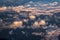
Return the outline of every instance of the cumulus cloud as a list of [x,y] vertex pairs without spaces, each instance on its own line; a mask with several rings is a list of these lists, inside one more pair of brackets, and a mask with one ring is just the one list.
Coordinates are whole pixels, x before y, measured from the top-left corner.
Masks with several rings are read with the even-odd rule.
[[[50,10],[49,12],[51,11],[52,12],[53,10],[55,10],[54,12],[57,10],[58,11],[60,9],[60,6],[58,6],[58,2],[52,2],[52,3],[49,3],[47,4],[47,3],[33,2],[33,1],[28,2],[27,4],[25,4],[24,6],[22,5],[22,6],[8,7],[6,8],[6,7],[2,7],[2,8],[0,8],[0,10],[4,10],[4,9],[11,9],[12,8],[12,10],[16,11],[16,12],[20,12],[21,10],[25,10],[26,9],[27,10],[27,8],[36,8],[37,10]],[[56,9],[56,10],[55,9]],[[52,11],[51,10],[52,10]]]
[[58,2],[51,2],[53,3],[43,4],[40,6],[54,6],[58,5]]
[[56,7],[57,5],[58,7],[58,2],[53,2],[51,3],[46,3],[39,5],[42,7],[40,8],[44,10],[45,8],[46,10],[49,9],[55,9]]
[[50,5],[48,4],[43,4],[40,6],[45,6],[43,7]]
[[27,6],[30,7],[37,7],[35,8],[40,7],[41,7],[45,9],[46,8],[55,8],[53,7],[58,5],[58,2],[46,3],[35,2],[31,1],[25,4],[26,6],[27,8]]
[[49,4],[52,6],[54,6],[58,4],[58,2],[54,2]]

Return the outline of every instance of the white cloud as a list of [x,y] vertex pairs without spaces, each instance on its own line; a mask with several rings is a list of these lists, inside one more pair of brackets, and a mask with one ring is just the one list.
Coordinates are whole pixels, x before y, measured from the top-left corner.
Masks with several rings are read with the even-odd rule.
[[52,6],[54,6],[58,4],[58,2],[54,2],[49,4]]

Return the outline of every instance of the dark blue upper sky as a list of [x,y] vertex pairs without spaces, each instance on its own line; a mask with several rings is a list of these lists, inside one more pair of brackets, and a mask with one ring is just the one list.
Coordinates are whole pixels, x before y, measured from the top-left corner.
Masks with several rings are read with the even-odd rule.
[[29,2],[30,1],[43,3],[48,3],[55,2],[59,2],[60,4],[60,0],[0,0],[0,6],[13,6],[24,5],[24,4]]

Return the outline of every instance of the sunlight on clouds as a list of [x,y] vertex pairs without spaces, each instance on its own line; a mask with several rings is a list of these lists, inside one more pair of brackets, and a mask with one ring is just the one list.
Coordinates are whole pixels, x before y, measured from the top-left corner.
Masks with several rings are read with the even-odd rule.
[[29,18],[31,19],[35,19],[37,17],[33,15],[30,15]]
[[19,27],[22,28],[23,22],[21,21],[16,21],[12,23],[11,27],[15,28]]
[[39,23],[39,25],[45,26],[44,25],[46,24],[45,20],[41,20]]

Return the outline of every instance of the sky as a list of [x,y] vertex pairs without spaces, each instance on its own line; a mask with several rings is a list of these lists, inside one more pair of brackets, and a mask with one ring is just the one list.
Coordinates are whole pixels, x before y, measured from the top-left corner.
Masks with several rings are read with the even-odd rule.
[[31,1],[36,2],[45,3],[49,4],[47,3],[58,2],[59,4],[57,5],[60,5],[60,1],[60,0],[0,0],[0,6],[13,6],[24,5],[29,2]]

